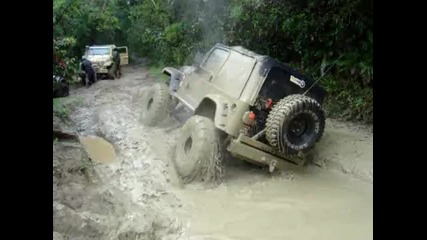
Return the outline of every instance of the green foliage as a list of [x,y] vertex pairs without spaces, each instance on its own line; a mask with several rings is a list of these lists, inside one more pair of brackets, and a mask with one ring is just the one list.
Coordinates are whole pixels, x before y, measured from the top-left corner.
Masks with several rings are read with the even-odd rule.
[[84,102],[82,98],[78,97],[68,97],[66,98],[57,98],[53,99],[53,115],[56,116],[62,120],[68,120],[69,118],[70,113],[75,110],[76,107],[83,104]]
[[362,87],[361,85],[352,83],[348,81],[339,81],[331,76],[323,80],[322,84],[328,92],[328,96],[326,97],[324,107],[328,116],[331,117],[355,121],[362,121],[371,123],[373,120],[373,88]]
[[64,120],[68,119],[69,113],[66,108],[65,108],[63,103],[62,103],[60,99],[53,99],[53,114],[59,118],[63,120]]
[[79,57],[82,55],[85,46],[96,43],[100,44],[114,42],[116,33],[121,27],[119,18],[117,17],[121,11],[117,6],[120,1],[114,0],[54,0],[54,13],[53,21],[54,25],[53,29],[54,33],[54,37],[62,37],[73,36],[76,40],[76,44],[68,51],[72,54]]
[[76,45],[76,39],[72,37],[63,37],[65,38],[54,39],[53,46],[54,61],[53,68],[53,74],[56,75],[64,76],[65,80],[71,83],[75,82],[77,79],[77,75],[79,70],[79,66],[78,62],[76,58],[69,54],[69,49]]
[[196,52],[204,52],[217,42],[233,45],[240,45],[262,54],[269,55],[298,69],[309,76],[318,77],[327,69],[332,68],[327,74],[327,80],[322,81],[326,86],[328,93],[327,109],[330,116],[338,116],[369,121],[372,117],[373,51],[373,12],[372,1],[362,0],[183,0],[54,0],[54,37],[74,36],[78,43],[67,51],[75,57],[80,57],[85,45],[109,43],[128,45],[131,53],[150,58],[156,65],[171,65],[175,66],[190,64]]
[[228,43],[235,45],[242,45],[262,54],[266,54],[285,62],[311,76],[318,77],[327,69],[332,66],[328,81],[334,83],[327,86],[330,103],[326,107],[330,116],[348,118],[367,121],[372,120],[373,49],[372,2],[364,0],[334,0],[322,1],[318,0],[296,1],[291,0],[285,1],[266,0],[262,1],[244,1],[232,0],[231,4],[227,30]]

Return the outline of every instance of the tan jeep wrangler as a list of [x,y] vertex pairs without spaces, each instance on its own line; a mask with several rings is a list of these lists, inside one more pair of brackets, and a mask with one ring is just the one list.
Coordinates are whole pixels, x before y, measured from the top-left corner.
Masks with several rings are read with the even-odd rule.
[[[271,172],[276,168],[283,169],[298,168],[304,164],[307,155],[314,147],[316,142],[320,140],[325,128],[325,117],[321,106],[326,92],[312,80],[286,65],[267,56],[262,56],[241,47],[231,47],[220,44],[216,44],[204,57],[200,64],[182,71],[169,67],[164,68],[163,72],[170,77],[166,83],[155,83],[146,94],[141,117],[144,124],[152,126],[162,121],[179,101],[194,113],[183,125],[177,144],[175,164],[178,172],[185,182],[189,182],[199,177],[203,180],[210,180],[217,177],[221,168],[219,164],[223,151],[227,151],[233,156],[260,165],[268,166]],[[209,171],[218,171],[206,177]]]
[[128,52],[128,47],[117,47],[112,44],[108,45],[102,45],[86,46],[85,53],[83,57],[87,59],[91,62],[94,69],[97,75],[97,79],[103,79],[105,78],[114,79],[118,76],[115,76],[115,71],[117,67],[113,60],[113,51],[116,47],[119,51],[120,55],[120,66],[127,65],[129,61]]

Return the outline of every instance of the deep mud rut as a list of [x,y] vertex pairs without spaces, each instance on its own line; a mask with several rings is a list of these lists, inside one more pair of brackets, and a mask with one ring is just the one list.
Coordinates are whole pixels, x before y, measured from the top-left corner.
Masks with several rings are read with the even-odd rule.
[[329,120],[324,139],[320,142],[315,158],[315,164],[308,167],[304,173],[280,172],[270,174],[265,170],[237,160],[228,160],[224,180],[215,187],[198,184],[183,186],[176,176],[170,163],[176,136],[179,132],[174,127],[179,124],[170,118],[159,128],[146,128],[139,123],[140,100],[144,90],[153,82],[145,69],[128,67],[123,69],[124,74],[122,79],[101,81],[88,88],[80,88],[72,91],[68,99],[78,99],[79,103],[71,114],[72,126],[82,135],[100,135],[113,144],[117,154],[117,161],[109,164],[94,163],[89,160],[84,150],[78,143],[56,142],[53,147],[54,157],[53,204],[54,239],[269,239],[312,239],[321,240],[372,239],[373,178],[372,129]]

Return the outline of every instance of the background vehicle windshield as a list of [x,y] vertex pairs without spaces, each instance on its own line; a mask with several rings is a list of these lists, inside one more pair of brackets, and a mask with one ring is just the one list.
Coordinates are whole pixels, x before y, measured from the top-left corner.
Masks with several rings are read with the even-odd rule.
[[89,48],[88,53],[88,55],[109,55],[110,53],[110,49],[108,48]]

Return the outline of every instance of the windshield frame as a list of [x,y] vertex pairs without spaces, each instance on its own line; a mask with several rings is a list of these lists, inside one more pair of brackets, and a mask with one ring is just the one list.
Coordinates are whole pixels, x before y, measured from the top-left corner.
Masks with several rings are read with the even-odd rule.
[[110,55],[111,53],[111,49],[108,47],[91,47],[87,49],[86,55],[89,56],[95,56]]

